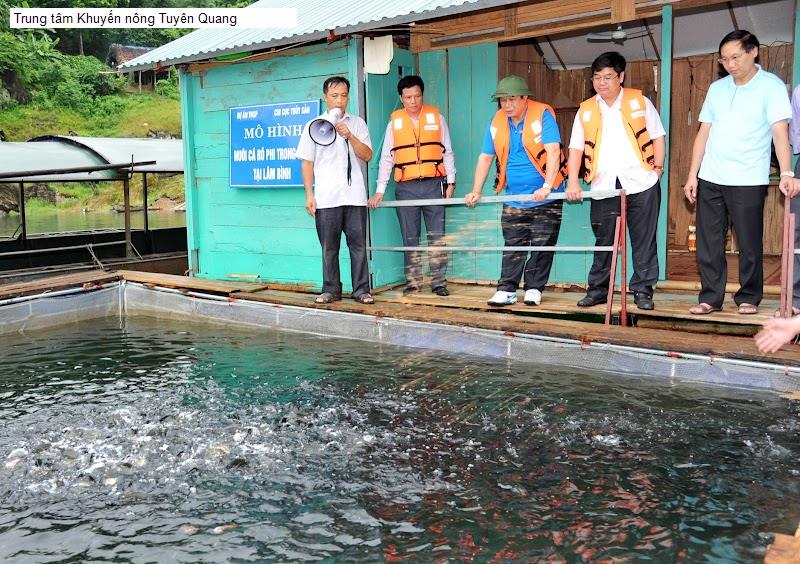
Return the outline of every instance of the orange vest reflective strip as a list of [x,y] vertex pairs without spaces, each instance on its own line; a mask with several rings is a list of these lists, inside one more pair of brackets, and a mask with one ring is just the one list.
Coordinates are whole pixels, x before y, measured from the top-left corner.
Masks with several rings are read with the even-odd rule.
[[[655,160],[653,142],[647,130],[646,123],[646,107],[644,97],[640,90],[623,88],[621,104],[621,109],[624,128],[631,143],[643,166],[647,169],[652,171]],[[596,164],[596,159],[599,154],[602,137],[602,116],[596,97],[592,97],[581,104],[578,112],[584,131],[584,153],[583,162],[585,170],[585,181],[590,182],[594,177],[597,169]]]
[[394,161],[394,178],[396,182],[426,178],[442,177],[446,175],[443,160],[444,146],[442,142],[442,127],[439,110],[435,107],[424,105],[419,115],[418,127],[416,127],[404,108],[393,112],[390,117],[394,144],[392,150]]
[[[522,144],[531,162],[542,176],[546,178],[546,165],[547,157],[542,137],[544,112],[549,110],[555,119],[555,113],[552,107],[546,104],[528,99],[523,125]],[[510,129],[507,115],[503,110],[499,110],[494,116],[491,126],[492,137],[498,164],[498,180],[495,190],[498,194],[506,185],[506,172],[510,143]],[[553,187],[558,189],[567,175],[566,160],[561,150],[559,169]]]

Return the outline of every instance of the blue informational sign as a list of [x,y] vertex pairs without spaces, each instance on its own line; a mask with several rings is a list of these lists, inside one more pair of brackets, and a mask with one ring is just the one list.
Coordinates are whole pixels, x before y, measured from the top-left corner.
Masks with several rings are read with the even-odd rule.
[[307,100],[246,107],[235,107],[229,109],[230,135],[230,187],[302,187],[301,162],[295,155],[297,145],[304,126],[307,122],[320,114],[320,100]]

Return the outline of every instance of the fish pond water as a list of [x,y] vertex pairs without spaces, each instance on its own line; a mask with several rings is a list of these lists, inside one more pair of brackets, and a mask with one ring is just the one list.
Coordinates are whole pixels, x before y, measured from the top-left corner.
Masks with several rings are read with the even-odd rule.
[[507,362],[288,333],[130,318],[114,318],[0,338],[0,562],[97,561],[132,562],[277,561],[470,561],[514,562],[552,559],[572,562],[617,560],[760,562],[772,532],[793,533],[800,520],[800,404],[767,394],[590,373],[577,374],[521,362]]

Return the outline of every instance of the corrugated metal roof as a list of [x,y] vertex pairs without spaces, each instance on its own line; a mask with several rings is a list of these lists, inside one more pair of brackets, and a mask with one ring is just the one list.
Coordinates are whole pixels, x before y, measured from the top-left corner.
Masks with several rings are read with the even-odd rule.
[[[76,146],[68,145],[55,141],[43,141],[35,144],[28,142],[0,142],[0,173],[19,173],[64,168],[64,169],[108,164],[101,157]],[[3,178],[0,182],[17,182],[21,180],[29,182],[66,181],[93,181],[112,180],[118,176],[112,171],[107,170],[88,173],[77,173],[70,175],[59,175],[43,177],[25,177]]]
[[53,136],[43,136],[24,142],[0,142],[0,174],[26,173],[23,177],[3,178],[0,182],[59,182],[116,180],[123,177],[115,170],[97,170],[90,172],[63,173],[33,176],[38,171],[99,166],[122,163],[156,161],[154,165],[142,165],[134,167],[134,172],[141,173],[147,172],[176,173],[183,172],[183,154],[182,141],[178,139],[120,138],[100,138]]
[[117,163],[134,161],[138,162],[157,161],[151,165],[141,165],[134,167],[134,172],[141,172],[174,173],[183,172],[183,150],[182,139],[136,138],[108,138],[69,136],[48,136],[33,139],[30,141],[55,140],[76,144],[87,148],[99,155],[109,163]]
[[326,38],[331,30],[338,35],[431,19],[451,15],[516,3],[520,0],[372,0],[368,2],[351,0],[342,1],[328,0],[260,0],[247,8],[280,8],[295,7],[297,11],[297,29],[225,29],[213,28],[199,29],[119,66],[121,71],[133,71],[203,60],[226,55],[287,45],[300,42],[315,41]]
[[[735,19],[740,29],[747,29],[757,36],[762,45],[789,44],[793,41],[794,19],[786,16],[794,10],[794,0],[772,0],[768,3],[757,0],[740,0],[732,5],[722,4],[699,11],[695,10],[675,13],[674,22],[673,58],[677,58],[716,52],[720,39],[731,30],[731,18]],[[620,42],[605,42],[589,41],[587,32],[613,32],[617,24],[600,26],[590,29],[583,29],[551,36],[551,41],[540,42],[545,62],[550,68],[561,69],[561,60],[569,68],[587,68],[602,49],[612,49],[621,53],[628,62],[658,59],[658,54],[647,39],[648,31],[640,19],[622,24],[628,40]],[[647,26],[658,43],[662,32],[660,20],[654,18],[647,21]],[[577,104],[582,100],[573,100]]]

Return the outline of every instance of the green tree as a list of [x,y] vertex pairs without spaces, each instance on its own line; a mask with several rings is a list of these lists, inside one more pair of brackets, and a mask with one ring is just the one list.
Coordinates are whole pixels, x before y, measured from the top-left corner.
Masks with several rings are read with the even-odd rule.
[[[106,60],[109,48],[112,43],[153,47],[160,46],[192,31],[191,29],[149,29],[127,28],[125,29],[94,29],[89,33],[82,29],[59,29],[54,31],[60,40],[60,49],[66,54],[92,55],[101,60]],[[99,8],[111,10],[121,8],[138,8],[243,7],[251,4],[252,0],[119,0],[27,0],[31,8]],[[1,3],[9,0],[0,0]],[[5,22],[9,20],[6,15]]]
[[[62,57],[61,53],[55,49],[59,40],[53,38],[48,30],[11,29],[9,25],[9,4],[4,0],[0,0],[0,69],[0,94],[4,90],[10,91],[11,98],[7,99],[0,95],[0,106],[7,104],[12,100],[25,101],[28,97],[26,91],[31,89],[35,86],[38,76],[38,71],[43,63],[59,61]],[[27,3],[23,2],[20,7],[28,7]]]

